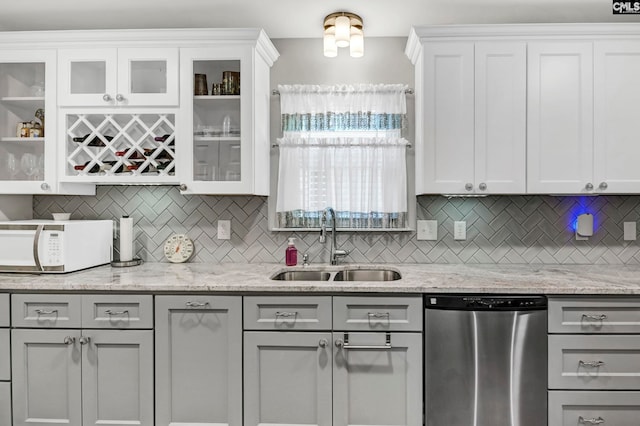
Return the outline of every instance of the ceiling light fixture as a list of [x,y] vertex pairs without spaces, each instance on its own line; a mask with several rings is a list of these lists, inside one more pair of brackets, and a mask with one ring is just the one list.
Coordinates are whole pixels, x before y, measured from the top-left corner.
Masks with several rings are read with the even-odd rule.
[[336,57],[338,52],[338,47],[350,47],[350,57],[362,57],[364,53],[364,45],[363,22],[362,18],[355,14],[348,12],[336,12],[325,17],[324,22],[324,34],[323,38],[324,52],[324,56],[329,57]]

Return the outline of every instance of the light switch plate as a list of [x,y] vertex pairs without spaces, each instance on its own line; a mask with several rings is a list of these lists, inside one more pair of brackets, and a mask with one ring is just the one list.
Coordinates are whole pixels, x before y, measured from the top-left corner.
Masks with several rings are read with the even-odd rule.
[[231,221],[229,220],[218,220],[217,233],[217,239],[222,240],[228,240],[230,239],[231,231]]
[[466,221],[455,221],[454,224],[454,240],[466,240]]
[[635,241],[637,237],[636,226],[636,222],[624,222],[624,241]]
[[437,228],[438,224],[437,220],[417,220],[417,240],[437,240]]

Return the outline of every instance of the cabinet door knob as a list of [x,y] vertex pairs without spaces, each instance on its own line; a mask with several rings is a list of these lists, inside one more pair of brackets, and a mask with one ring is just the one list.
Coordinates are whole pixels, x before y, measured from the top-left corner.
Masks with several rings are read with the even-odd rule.
[[344,343],[342,339],[337,339],[335,342],[335,346],[338,348],[342,348],[344,345]]
[[81,345],[85,345],[89,343],[91,339],[89,338],[91,337],[87,337],[81,336],[83,337],[80,337],[79,341]]
[[327,347],[328,343],[328,340],[326,339],[321,339],[319,342],[319,347],[323,348]]
[[608,184],[605,182],[601,182],[599,186],[600,189],[602,190],[606,190],[608,188]]
[[472,183],[468,183],[466,184],[465,185],[465,190],[470,191],[473,189],[473,185]]
[[75,343],[75,338],[70,336],[66,336],[63,341],[63,343],[67,345],[71,345]]
[[50,189],[50,187],[48,183],[44,182],[40,185],[41,189],[45,191]]
[[593,190],[594,187],[592,183],[591,184],[590,182],[585,185],[585,189],[589,191]]
[[112,101],[112,97],[108,94],[104,94],[102,98],[105,102],[109,102]]
[[116,96],[116,100],[117,102],[121,102],[125,101],[125,97],[121,94],[117,94]]
[[179,187],[180,191],[186,191],[187,189],[187,185],[185,184],[180,184]]
[[483,182],[479,184],[479,189],[483,191],[487,189],[487,184]]

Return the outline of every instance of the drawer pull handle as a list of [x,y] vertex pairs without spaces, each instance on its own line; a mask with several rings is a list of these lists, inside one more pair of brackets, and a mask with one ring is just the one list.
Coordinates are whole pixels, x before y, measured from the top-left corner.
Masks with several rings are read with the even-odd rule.
[[358,349],[381,350],[392,350],[391,339],[391,335],[387,331],[386,335],[385,344],[383,345],[353,345],[349,344],[349,333],[344,333],[343,339],[338,339],[335,341],[335,345],[337,348],[348,349]]
[[581,366],[593,368],[597,368],[606,364],[602,361],[590,361],[584,362],[586,361],[579,360],[579,365]]
[[586,419],[581,416],[580,416],[578,420],[580,424],[588,424],[595,425],[604,423],[605,421],[602,417],[587,419]]
[[56,315],[58,314],[58,310],[50,310],[36,309],[35,312],[39,315]]
[[110,316],[114,316],[129,315],[129,311],[128,310],[120,311],[105,310],[105,313]]
[[582,317],[584,319],[596,321],[602,321],[606,319],[607,319],[607,315],[603,314],[599,315],[591,315],[583,314]]
[[195,302],[189,301],[187,302],[186,303],[186,307],[191,308],[202,308],[207,306],[210,304],[207,302]]
[[368,312],[368,317],[371,318],[378,319],[385,318],[389,319],[390,317],[390,313],[388,312]]
[[291,312],[281,312],[279,311],[275,313],[275,317],[277,318],[280,317],[287,318],[291,317],[295,317],[299,314],[298,313],[297,311]]

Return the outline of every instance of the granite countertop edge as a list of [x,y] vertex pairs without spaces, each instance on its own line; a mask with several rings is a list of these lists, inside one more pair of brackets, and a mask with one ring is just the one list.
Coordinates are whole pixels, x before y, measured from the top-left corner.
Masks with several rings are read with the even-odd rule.
[[[617,295],[640,294],[640,265],[553,265],[531,264],[349,264],[334,266],[318,264],[292,267],[271,263],[253,263],[249,264],[231,263],[216,264],[200,263],[177,264],[163,263],[145,263],[139,266],[124,268],[114,268],[108,265],[65,274],[0,274],[0,291],[82,291],[161,292],[334,293],[472,293],[515,294],[546,294],[550,295],[583,294]],[[346,268],[359,269],[391,269],[401,272],[401,280],[380,282],[358,281],[277,281],[269,279],[278,272],[284,270],[324,270],[335,272]]]

